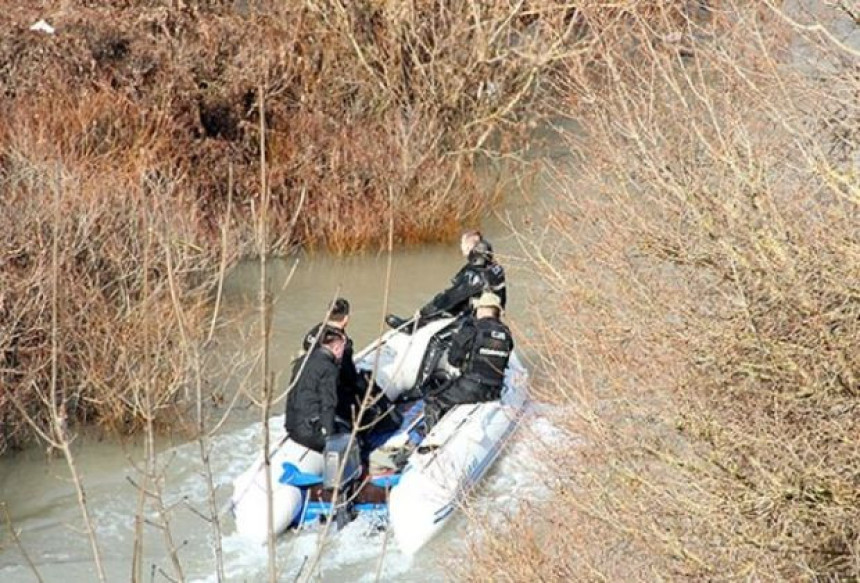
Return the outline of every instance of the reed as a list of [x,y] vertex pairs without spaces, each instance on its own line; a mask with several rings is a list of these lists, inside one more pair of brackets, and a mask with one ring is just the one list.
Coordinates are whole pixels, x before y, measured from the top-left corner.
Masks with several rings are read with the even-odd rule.
[[857,50],[843,41],[857,25],[838,5],[727,2],[713,2],[681,26],[632,7],[622,20],[607,20],[594,4],[583,3],[583,15],[602,33],[584,62],[570,62],[570,109],[584,131],[567,135],[569,148],[578,156],[574,178],[568,168],[546,167],[557,186],[558,210],[542,225],[550,234],[537,246],[534,231],[522,231],[522,248],[544,280],[553,314],[534,318],[544,330],[535,349],[542,355],[537,396],[560,405],[555,422],[583,443],[560,451],[548,446],[534,463],[547,476],[550,500],[522,509],[465,554],[459,573],[465,580],[721,580],[854,581],[860,573],[858,464],[856,455],[858,371],[858,199]]
[[[540,80],[558,65],[542,54],[573,34],[560,18],[534,27],[534,12],[552,5],[514,3],[444,6],[422,1],[406,7],[390,2],[309,1],[287,4],[272,1],[242,3],[50,2],[24,6],[1,0],[0,81],[0,220],[5,234],[0,261],[0,363],[5,391],[0,396],[0,452],[30,435],[10,404],[13,397],[37,418],[45,416],[41,395],[47,395],[47,306],[49,244],[53,235],[44,196],[58,164],[65,190],[59,233],[59,380],[71,419],[133,431],[191,402],[189,350],[179,350],[183,328],[193,343],[201,341],[216,277],[243,256],[256,256],[260,248],[283,254],[298,245],[343,253],[386,245],[391,216],[395,245],[447,239],[498,202],[498,192],[482,188],[476,177],[476,161],[481,156],[517,154],[528,122],[543,113]],[[266,127],[267,241],[259,245],[257,213],[263,199],[258,178],[262,127]],[[171,270],[180,309],[187,317],[182,329],[167,291]],[[57,30],[53,36],[29,31],[28,25],[45,16]],[[140,393],[151,382],[151,407],[141,407]],[[143,263],[143,240],[153,241],[148,268]],[[156,372],[140,366],[145,351]]]

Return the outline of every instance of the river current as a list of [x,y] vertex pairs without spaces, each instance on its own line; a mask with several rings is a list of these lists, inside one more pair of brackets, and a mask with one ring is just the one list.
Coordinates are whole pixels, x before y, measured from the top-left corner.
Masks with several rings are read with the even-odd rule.
[[[0,525],[0,582],[21,583],[39,580],[23,554],[27,554],[44,581],[96,581],[97,577],[68,468],[61,457],[48,458],[43,449],[36,447],[0,460],[0,502],[5,503],[20,542],[16,544],[6,524]],[[340,259],[326,254],[302,255],[269,263],[273,301],[270,359],[276,389],[288,380],[288,367],[304,333],[324,316],[329,300],[339,294],[352,303],[349,331],[358,350],[382,333],[388,253],[369,253]],[[74,444],[75,459],[86,490],[108,581],[131,581],[132,557],[143,448],[140,440],[80,438]],[[328,539],[315,581],[370,580],[426,581],[444,578],[444,561],[459,549],[473,524],[461,514],[414,557],[405,557],[374,526],[360,519]],[[158,464],[162,474],[161,488],[184,580],[215,582],[214,533],[202,515],[207,515],[207,492],[198,445],[184,437],[163,435],[158,438]],[[544,489],[532,447],[557,434],[551,423],[539,414],[532,414],[481,486],[473,504],[475,512],[486,517],[513,511],[520,500],[540,498]],[[428,245],[395,251],[391,257],[392,275],[387,311],[407,316],[445,287],[462,262],[456,243],[444,245]],[[259,263],[248,262],[233,269],[224,285],[224,319],[232,323],[219,330],[208,358],[214,363],[243,362],[237,356],[254,354],[259,337],[256,310],[260,276]],[[246,468],[260,449],[260,411],[241,399],[211,440],[211,458],[218,508],[225,508],[232,491],[231,480]],[[499,221],[490,220],[484,226],[502,262],[507,263],[510,301],[508,319],[528,330],[524,323],[529,294],[534,293],[535,278],[517,265],[515,239]],[[259,581],[268,578],[267,548],[242,540],[236,533],[231,517],[224,513],[222,540],[227,581]],[[176,581],[177,572],[168,555],[160,517],[149,503],[143,530],[143,581]],[[317,548],[317,533],[283,535],[277,542],[278,580],[293,581]],[[225,365],[223,373],[210,373],[210,383],[228,402],[240,385],[259,381]],[[210,427],[221,411],[217,408],[210,412]],[[273,415],[282,413],[283,403],[274,406]]]

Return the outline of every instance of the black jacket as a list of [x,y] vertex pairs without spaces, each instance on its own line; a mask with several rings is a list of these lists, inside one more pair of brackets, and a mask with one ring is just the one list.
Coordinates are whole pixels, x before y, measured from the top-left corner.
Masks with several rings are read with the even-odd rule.
[[499,264],[491,261],[485,268],[486,289],[494,293],[500,298],[502,307],[506,309],[506,278],[504,268]]
[[[352,422],[353,408],[357,411],[362,401],[367,384],[364,378],[357,371],[354,360],[353,340],[347,336],[343,354],[340,364],[337,387],[337,405],[336,409],[337,415],[346,421]],[[316,344],[316,340],[319,334],[322,322],[310,329],[303,340],[303,349],[307,351]],[[339,331],[346,333],[340,329]]]
[[450,287],[435,296],[428,304],[421,308],[420,315],[425,317],[442,312],[450,314],[455,317],[471,311],[470,299],[479,297],[483,291],[492,291],[500,297],[503,308],[506,303],[506,287],[504,269],[495,262],[469,262],[452,278]]
[[509,328],[496,318],[488,317],[484,318],[470,318],[465,320],[452,339],[447,359],[451,364],[460,368],[462,377],[489,386],[498,387],[502,385],[504,375],[514,344]]
[[325,443],[325,438],[334,434],[339,366],[333,354],[326,348],[317,346],[304,358],[300,358],[294,363],[290,382],[292,387],[287,395],[285,428],[294,440],[313,449],[321,450]]

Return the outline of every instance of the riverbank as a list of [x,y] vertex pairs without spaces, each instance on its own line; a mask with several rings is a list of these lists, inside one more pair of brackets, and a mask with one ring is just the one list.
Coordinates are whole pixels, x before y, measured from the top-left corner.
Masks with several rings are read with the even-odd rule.
[[482,542],[464,552],[458,565],[463,580],[716,581],[855,581],[860,575],[860,476],[856,452],[860,387],[860,180],[860,144],[857,64],[860,60],[860,29],[845,5],[809,2],[761,3],[714,3],[708,20],[689,23],[688,33],[653,42],[655,29],[636,17],[621,24],[601,20],[604,42],[631,50],[606,52],[612,87],[571,68],[568,81],[593,99],[574,113],[586,132],[568,136],[571,151],[581,153],[581,174],[572,180],[566,170],[548,165],[558,202],[551,221],[521,234],[524,242],[544,239],[530,254],[550,293],[536,397],[557,405],[556,421],[583,442],[563,451],[547,447],[534,463],[554,494],[546,503],[529,504],[500,525],[486,527]]
[[[206,242],[217,242],[218,228],[227,218],[239,234],[239,251],[254,253],[254,209],[261,205],[261,127],[266,130],[266,187],[271,193],[271,249],[284,251],[295,244],[344,252],[383,244],[388,236],[385,217],[393,218],[395,243],[444,240],[492,206],[495,194],[478,190],[471,166],[476,152],[512,153],[519,145],[514,138],[525,121],[524,112],[540,113],[534,92],[542,76],[552,68],[510,50],[512,42],[528,50],[557,39],[560,31],[533,29],[523,38],[523,22],[504,23],[509,13],[488,7],[480,14],[484,27],[502,26],[476,50],[465,41],[476,34],[469,11],[448,13],[444,19],[431,19],[430,7],[420,3],[408,12],[381,3],[361,2],[320,7],[313,3],[236,2],[222,1],[198,5],[148,6],[140,3],[22,6],[14,2],[0,4],[3,28],[9,31],[0,45],[2,114],[7,121],[1,135],[7,181],[45,171],[36,162],[60,160],[69,173],[100,174],[110,180],[125,178],[122,189],[183,198]],[[53,33],[29,30],[42,17],[51,22]],[[504,143],[494,134],[504,125]]]
[[[556,405],[554,422],[578,438],[569,449],[550,442],[528,455],[530,466],[544,477],[549,499],[510,508],[510,516],[499,522],[497,503],[483,509],[482,537],[441,547],[443,557],[459,552],[452,576],[477,581],[500,579],[593,580],[853,580],[859,578],[857,432],[860,245],[858,238],[858,129],[856,21],[840,3],[695,2],[695,18],[681,2],[632,5],[611,13],[587,2],[575,17],[557,16],[564,27],[584,18],[599,34],[579,37],[544,79],[552,88],[553,113],[571,116],[583,131],[565,136],[580,175],[548,162],[542,175],[556,193],[545,216],[524,221],[510,246],[538,289],[528,323],[541,330],[529,348],[543,356],[535,367],[535,398]],[[212,266],[224,256],[194,221],[175,232],[164,216],[199,217],[194,196],[181,196],[182,172],[162,206],[111,206],[108,188],[92,206],[144,224],[110,240],[108,261],[75,243],[73,259],[86,265],[116,267],[108,280],[91,279],[123,315],[148,313],[168,327],[129,318],[127,335],[136,350],[126,351],[97,319],[51,321],[49,307],[69,293],[76,311],[99,313],[89,287],[73,294],[55,278],[65,246],[52,251],[53,233],[66,219],[68,202],[51,188],[55,165],[47,164],[42,185],[15,200],[41,205],[34,193],[47,192],[51,202],[31,211],[38,218],[10,249],[31,245],[38,252],[3,256],[30,278],[12,288],[38,317],[21,355],[41,355],[30,363],[42,376],[42,399],[50,403],[56,386],[44,381],[57,355],[93,355],[93,366],[119,362],[139,380],[138,392],[117,408],[152,395],[153,378],[167,379],[183,399],[197,358],[181,331],[206,329],[207,317],[183,315],[188,306],[170,295],[181,283],[198,294],[201,315],[211,309]],[[160,536],[170,539],[173,492],[160,488],[161,473],[153,452],[153,464],[140,472],[157,491],[134,511],[140,524],[152,509]],[[113,352],[95,353],[70,336],[52,350],[57,331],[94,330]],[[231,221],[224,231],[227,265],[243,240]],[[110,219],[72,222],[65,232],[77,236]],[[136,278],[120,270],[140,258],[153,267]],[[182,579],[182,559],[168,539],[160,556],[175,553],[174,578]],[[374,68],[359,93],[395,69]],[[474,23],[470,46],[481,55],[481,27]],[[208,461],[207,433],[200,430],[200,459]],[[213,559],[201,551],[195,557],[211,572]],[[143,573],[141,554],[134,554],[132,572]],[[202,506],[218,492],[206,492],[195,499]],[[206,253],[210,272],[194,268]],[[89,272],[81,269],[71,279],[86,282]],[[256,556],[255,574],[268,557]],[[128,536],[142,541],[143,527]],[[151,420],[154,400],[143,408]],[[177,369],[165,360],[178,354]],[[543,52],[519,51],[527,59]]]
[[[55,2],[24,6],[17,2],[0,2],[0,24],[7,32],[0,43],[0,118],[7,121],[0,128],[0,226],[6,234],[0,259],[0,367],[5,390],[0,396],[0,452],[31,439],[36,428],[57,430],[78,420],[128,432],[168,418],[194,394],[200,347],[211,333],[212,310],[223,274],[242,257],[284,253],[299,246],[338,253],[452,239],[464,224],[472,225],[497,203],[499,192],[477,183],[476,156],[517,155],[525,128],[542,114],[538,87],[556,64],[533,58],[571,34],[560,18],[547,18],[544,26],[533,26],[540,13],[486,6],[476,14],[465,6],[437,15],[432,4],[419,3],[408,10],[377,2],[296,3],[220,1],[198,5],[125,2],[104,4]],[[30,29],[43,18],[51,28]]]

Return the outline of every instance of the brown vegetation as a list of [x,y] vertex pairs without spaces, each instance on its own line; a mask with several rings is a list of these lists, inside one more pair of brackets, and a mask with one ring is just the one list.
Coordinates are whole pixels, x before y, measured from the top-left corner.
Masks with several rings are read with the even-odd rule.
[[[586,439],[586,446],[544,458],[553,476],[551,502],[527,508],[477,547],[460,574],[470,580],[856,580],[860,574],[858,423],[860,303],[858,52],[831,31],[841,15],[857,26],[846,3],[823,3],[811,12],[768,2],[493,3],[365,2],[231,3],[81,2],[72,8],[3,6],[0,52],[0,225],[6,235],[0,253],[0,450],[22,439],[24,412],[69,451],[65,421],[82,418],[127,427],[148,426],[195,391],[201,404],[198,352],[218,265],[254,251],[254,233],[270,233],[257,249],[286,249],[297,242],[343,251],[384,243],[390,218],[399,243],[445,237],[494,201],[475,187],[474,156],[515,151],[526,116],[548,111],[575,120],[584,131],[564,135],[579,164],[573,185],[566,168],[549,168],[560,199],[539,233],[522,232],[522,245],[557,304],[541,344],[537,397],[564,405],[563,426]],[[140,499],[159,489],[155,449],[151,446]],[[260,189],[260,101],[266,128],[266,189]],[[26,25],[47,14],[58,29],[54,37],[29,32]],[[209,455],[200,419],[201,456]],[[168,537],[169,511],[159,507]]]
[[[498,195],[479,190],[474,175],[475,155],[513,153],[526,117],[539,114],[537,88],[556,63],[542,57],[545,48],[575,33],[557,17],[538,27],[524,3],[446,6],[431,2],[225,2],[116,2],[0,2],[0,120],[0,217],[5,235],[0,255],[0,367],[2,375],[0,452],[25,434],[21,411],[40,417],[47,395],[49,252],[53,239],[59,239],[59,383],[70,419],[100,420],[115,426],[134,427],[181,399],[191,366],[179,345],[178,307],[168,294],[168,272],[175,269],[179,309],[188,314],[187,331],[199,341],[206,316],[203,305],[222,259],[229,263],[254,252],[261,197],[259,101],[265,104],[267,186],[271,196],[265,248],[280,253],[297,244],[345,252],[385,243],[389,218],[393,219],[395,242],[443,240],[493,205]],[[140,407],[142,386],[151,392],[156,409],[143,415]],[[57,29],[53,35],[27,29],[42,16]],[[59,225],[52,225],[55,191],[62,211]]]
[[860,183],[857,172],[860,131],[858,48],[844,45],[844,32],[857,30],[835,6],[810,2],[808,8],[726,1],[692,16],[680,32],[632,6],[624,18],[608,21],[596,6],[582,11],[600,33],[601,58],[571,63],[567,83],[587,106],[572,108],[584,134],[568,136],[572,149],[581,154],[576,182],[560,175],[560,211],[551,218],[555,246],[533,254],[531,233],[523,233],[523,244],[558,295],[558,311],[539,349],[544,356],[538,396],[566,406],[561,424],[588,442],[573,451],[547,452],[548,466],[557,478],[550,503],[524,510],[469,558],[466,580],[554,580],[765,580],[856,581],[860,575],[860,472],[858,461],[860,350]]
[[[48,114],[54,122],[39,122],[40,129],[56,143],[58,155],[101,158],[130,175],[176,176],[212,226],[225,211],[228,167],[235,168],[237,212],[247,236],[249,211],[259,195],[257,102],[261,88],[265,97],[269,147],[269,182],[274,198],[273,237],[284,228],[303,189],[307,191],[307,207],[300,218],[294,241],[274,240],[281,250],[296,242],[345,252],[383,242],[385,229],[379,218],[393,205],[397,240],[407,242],[449,237],[461,221],[488,208],[493,197],[478,190],[471,176],[471,155],[486,148],[496,129],[502,126],[509,137],[515,134],[547,63],[540,62],[537,51],[558,36],[553,28],[532,30],[517,50],[511,46],[520,31],[521,7],[449,8],[422,1],[407,9],[391,2],[255,3],[241,10],[235,2],[224,1],[170,8],[147,2],[85,3],[64,10],[7,8],[4,27],[13,30],[0,48],[4,119],[14,120],[11,132]],[[27,25],[47,13],[58,32],[53,36],[27,31]]]

